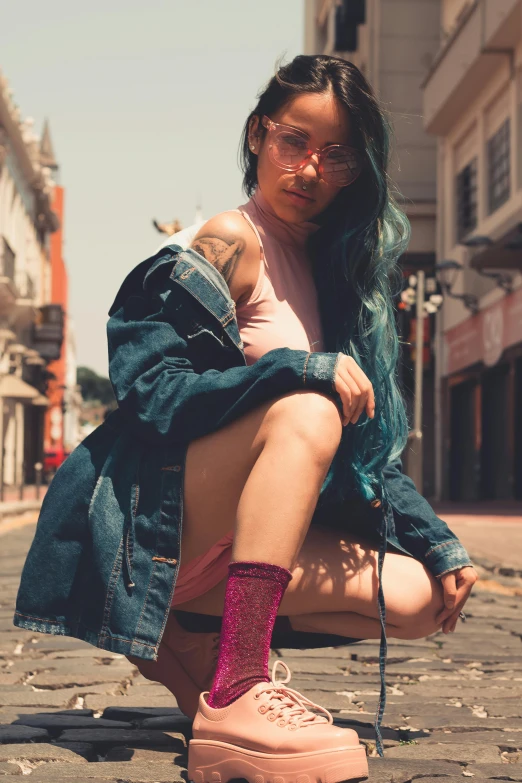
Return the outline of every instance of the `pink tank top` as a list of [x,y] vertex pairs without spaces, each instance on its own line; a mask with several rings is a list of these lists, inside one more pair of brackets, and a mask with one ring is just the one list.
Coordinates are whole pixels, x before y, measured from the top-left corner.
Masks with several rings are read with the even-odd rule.
[[305,244],[309,235],[319,229],[319,224],[311,222],[289,223],[278,216],[263,195],[258,185],[249,201],[237,209],[250,223],[260,243],[261,259],[259,274],[256,286],[249,299],[237,305],[236,314],[247,363],[252,364],[268,351],[280,347],[287,347],[309,351],[323,351],[323,343],[316,289],[311,270],[306,258]]

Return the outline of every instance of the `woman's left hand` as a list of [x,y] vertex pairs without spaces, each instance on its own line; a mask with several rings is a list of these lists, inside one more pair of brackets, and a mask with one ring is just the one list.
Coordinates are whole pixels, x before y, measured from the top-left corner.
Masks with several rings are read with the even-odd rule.
[[473,585],[478,578],[478,574],[472,566],[465,566],[451,571],[445,574],[440,577],[443,587],[444,595],[444,608],[436,618],[437,624],[442,626],[441,630],[445,633],[454,631],[461,611],[469,596]]

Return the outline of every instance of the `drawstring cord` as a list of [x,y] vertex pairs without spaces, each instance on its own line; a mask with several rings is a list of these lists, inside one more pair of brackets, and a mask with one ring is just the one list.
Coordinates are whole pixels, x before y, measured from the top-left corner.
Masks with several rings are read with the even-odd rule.
[[388,530],[388,517],[393,513],[389,501],[385,500],[380,528],[381,537],[379,549],[378,562],[378,605],[381,628],[381,633],[379,657],[379,665],[381,684],[379,700],[376,716],[376,721],[374,725],[376,737],[376,748],[380,757],[384,757],[384,752],[380,727],[386,703],[386,692],[385,669],[387,649],[386,632],[386,608],[382,584],[382,574],[384,559],[386,551]]

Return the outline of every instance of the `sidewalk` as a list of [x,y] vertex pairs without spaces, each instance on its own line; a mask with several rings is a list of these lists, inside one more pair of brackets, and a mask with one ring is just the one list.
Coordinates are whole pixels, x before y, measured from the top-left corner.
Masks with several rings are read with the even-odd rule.
[[[385,759],[376,757],[373,726],[379,691],[378,640],[343,647],[304,651],[274,650],[271,658],[283,657],[294,674],[290,685],[333,712],[336,724],[356,728],[369,756],[370,781],[377,783],[406,783],[420,777],[426,783],[437,777],[448,783],[470,776],[477,781],[498,779],[522,782],[522,580],[503,576],[502,594],[494,591],[497,583],[486,570],[477,565],[481,576],[466,606],[467,622],[460,623],[455,634],[437,633],[425,639],[402,641],[388,637],[387,702],[383,720]],[[12,614],[22,564],[34,531],[34,522],[0,534],[0,776],[28,775],[32,783],[51,782],[171,783],[186,779],[186,748],[191,724],[177,709],[173,698],[164,687],[146,681],[123,656],[110,654],[71,638],[46,636],[13,627]]]
[[31,511],[37,511],[40,507],[43,499],[48,489],[48,485],[40,485],[38,492],[35,485],[26,485],[23,489],[22,498],[20,498],[20,493],[18,488],[4,487],[3,500],[0,504],[0,525],[5,517],[21,514]]
[[522,502],[508,501],[485,501],[478,503],[454,503],[444,502],[432,504],[436,514],[446,522],[468,550],[473,560],[495,573],[522,577]]

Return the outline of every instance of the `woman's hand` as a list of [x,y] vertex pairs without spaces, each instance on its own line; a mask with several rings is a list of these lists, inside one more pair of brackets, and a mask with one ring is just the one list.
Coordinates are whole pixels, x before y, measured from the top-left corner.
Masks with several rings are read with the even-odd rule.
[[454,631],[461,611],[470,594],[473,585],[478,578],[478,574],[472,566],[467,566],[450,571],[440,577],[443,585],[445,607],[436,618],[437,625],[442,624],[442,631],[446,633]]
[[365,408],[368,416],[373,419],[375,412],[375,400],[373,386],[354,358],[342,353],[337,364],[337,370],[334,385],[342,400],[343,408],[343,427],[350,423],[356,423]]

